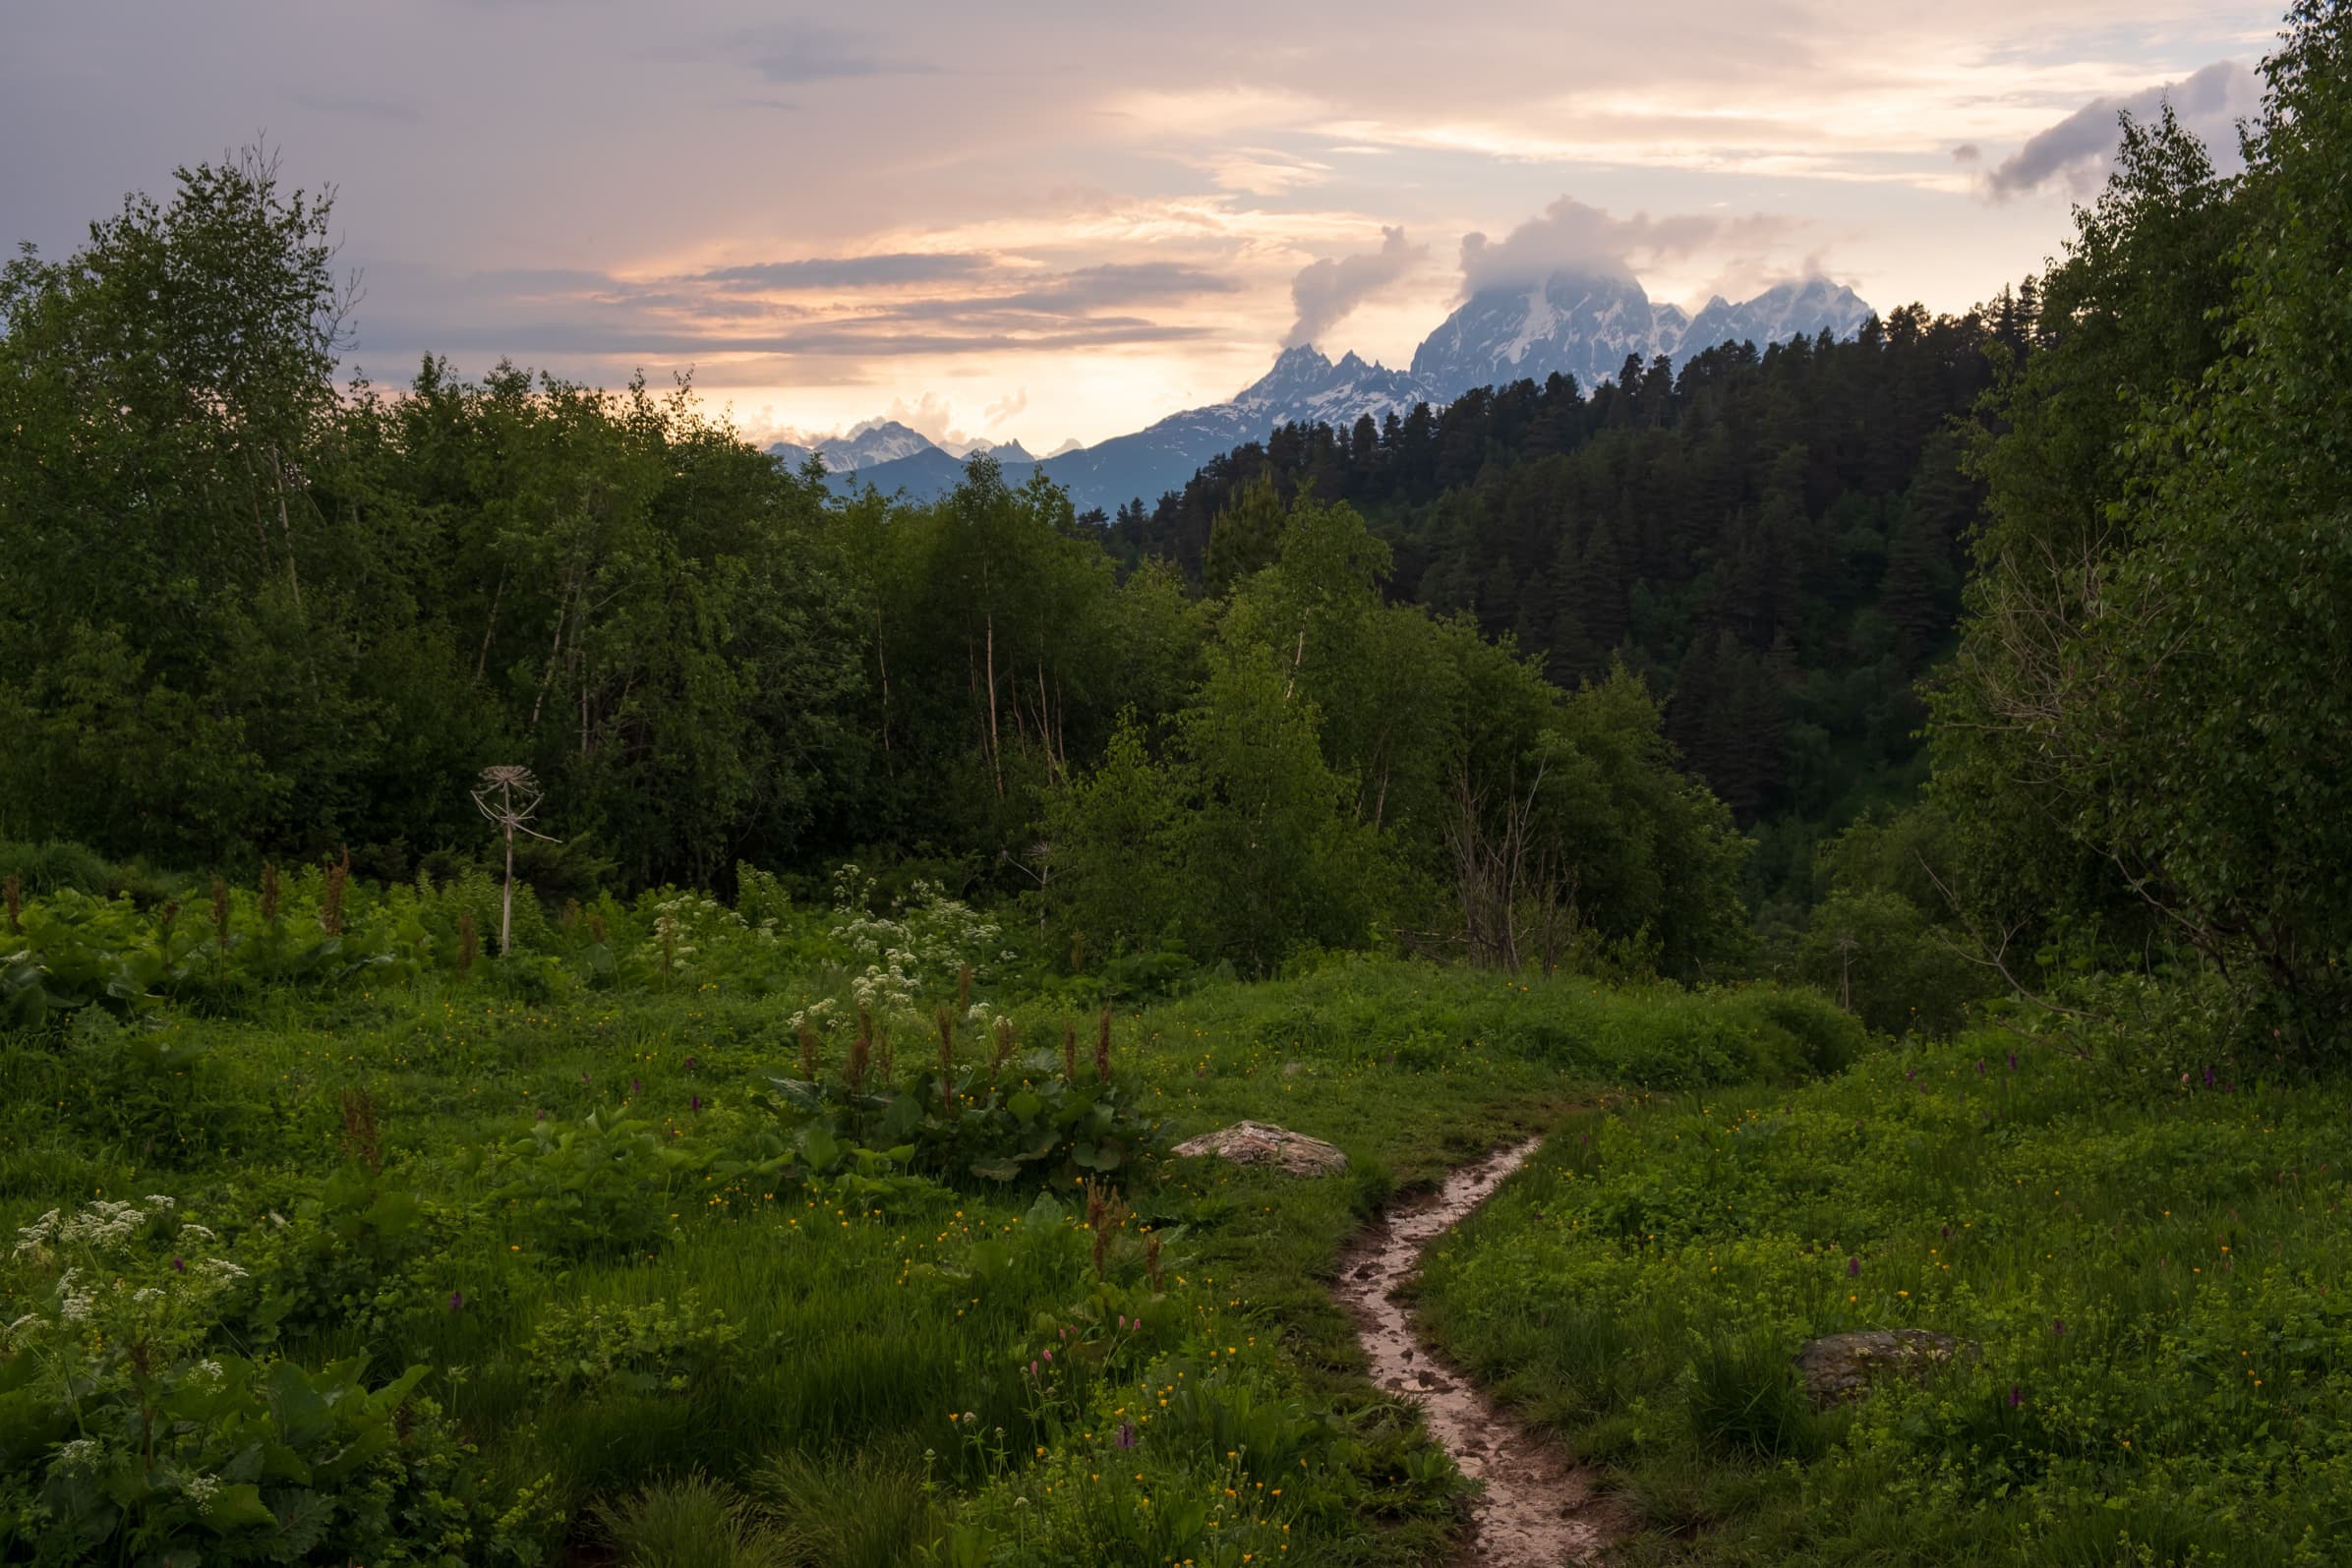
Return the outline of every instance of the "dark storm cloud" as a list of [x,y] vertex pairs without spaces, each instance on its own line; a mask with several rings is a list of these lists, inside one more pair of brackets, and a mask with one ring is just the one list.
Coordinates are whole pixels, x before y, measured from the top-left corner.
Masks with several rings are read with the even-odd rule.
[[2077,195],[2087,195],[2102,183],[2120,139],[2119,117],[2128,113],[2137,121],[2153,121],[2168,101],[2185,127],[2199,135],[2212,150],[2217,164],[2233,168],[2238,160],[2236,122],[2260,111],[2261,81],[2251,69],[2234,61],[2220,61],[2203,68],[2179,83],[2156,86],[2129,95],[2096,99],[2029,139],[2017,152],[1984,175],[1985,192],[2000,202],[2060,183]]

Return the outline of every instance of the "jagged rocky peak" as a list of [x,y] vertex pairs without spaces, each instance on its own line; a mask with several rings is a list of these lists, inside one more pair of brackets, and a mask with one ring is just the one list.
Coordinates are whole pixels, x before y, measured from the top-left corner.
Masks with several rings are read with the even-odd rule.
[[1536,283],[1499,284],[1473,295],[1419,347],[1413,362],[1413,372],[1444,399],[1476,386],[1567,374],[1587,387],[1616,377],[1628,355],[1645,360],[1661,354],[1682,358],[1729,340],[1771,342],[1829,329],[1834,336],[1850,336],[1872,312],[1852,291],[1820,278],[1784,283],[1736,306],[1716,297],[1693,318],[1672,303],[1655,304],[1632,276],[1611,272],[1559,271]]

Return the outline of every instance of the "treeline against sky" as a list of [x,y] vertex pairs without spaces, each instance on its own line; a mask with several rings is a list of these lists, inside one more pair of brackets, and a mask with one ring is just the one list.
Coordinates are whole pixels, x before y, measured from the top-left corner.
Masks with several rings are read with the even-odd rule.
[[816,473],[784,470],[676,392],[587,390],[505,367],[475,383],[431,361],[397,393],[336,379],[341,311],[323,210],[253,159],[184,171],[168,204],[134,198],[67,261],[21,257],[0,279],[0,836],[65,838],[177,866],[339,854],[392,878],[484,842],[464,784],[488,762],[527,763],[550,786],[539,887],[726,882],[736,862],[808,873],[841,858],[926,868],[978,897],[1017,898],[1072,963],[1226,962],[1259,973],[1312,947],[1405,946],[1507,964],[1571,962],[1703,977],[1759,962],[1793,963],[1893,1026],[2059,972],[2192,971],[2307,1042],[2332,1032],[2352,918],[2347,758],[2352,585],[2352,333],[2340,312],[2352,136],[2342,7],[2298,8],[2238,176],[2170,119],[2127,127],[2117,173],[2047,274],[1960,319],[1900,310],[1851,341],[1724,348],[1593,389],[1522,383],[1353,429],[1293,428],[1224,457],[1157,505],[1081,516],[1045,482],[1011,491],[984,459],[938,503],[828,498]]
[[342,310],[323,207],[255,157],[186,170],[168,203],[134,198],[69,260],[19,259],[0,281],[0,422],[14,433],[0,463],[0,837],[68,840],[176,867],[351,854],[362,874],[402,879],[487,842],[466,784],[488,763],[527,764],[549,788],[527,874],[552,896],[594,884],[728,883],[737,862],[812,872],[843,856],[942,870],[967,891],[1029,898],[1078,962],[1157,954],[1262,973],[1301,947],[1408,943],[1518,963],[1585,954],[1689,975],[1732,962],[1743,924],[1735,892],[1740,845],[1720,803],[1675,768],[1656,697],[1627,673],[1572,696],[1472,625],[1383,599],[1391,552],[1352,508],[1303,498],[1267,520],[1269,548],[1206,591],[1172,564],[1122,565],[1050,486],[1009,491],[987,463],[935,505],[838,499],[705,418],[686,391],[584,389],[504,366],[475,383],[431,361],[399,392],[337,380]]

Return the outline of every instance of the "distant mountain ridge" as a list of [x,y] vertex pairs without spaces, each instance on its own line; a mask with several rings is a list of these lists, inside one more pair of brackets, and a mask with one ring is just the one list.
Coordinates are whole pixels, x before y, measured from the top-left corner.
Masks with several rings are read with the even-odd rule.
[[[1876,313],[1851,289],[1818,277],[1780,284],[1736,305],[1716,296],[1693,317],[1673,304],[1656,304],[1630,276],[1562,271],[1534,286],[1481,290],[1453,312],[1416,350],[1409,371],[1391,370],[1348,352],[1335,363],[1309,344],[1284,349],[1266,375],[1226,402],[1172,414],[1145,430],[1038,460],[1013,441],[991,448],[1008,485],[1019,486],[1039,469],[1067,489],[1078,508],[1112,510],[1132,499],[1151,500],[1182,486],[1208,460],[1289,423],[1323,423],[1343,428],[1368,415],[1378,422],[1423,403],[1443,405],[1473,388],[1566,374],[1586,389],[1616,377],[1629,355],[1646,361],[1663,354],[1677,362],[1728,342],[1771,343],[1827,331],[1835,338],[1850,338]],[[848,438],[817,443],[838,493],[872,488],[917,500],[935,499],[959,483],[967,460],[902,425],[882,421]],[[768,449],[797,465],[810,449],[780,442]],[[982,440],[964,449],[969,454],[991,446]]]
[[839,474],[873,468],[937,448],[929,438],[902,423],[887,420],[869,423],[847,435],[821,438],[810,445],[779,441],[767,449],[796,466],[813,452],[824,455],[830,473]]
[[1533,287],[1485,289],[1461,305],[1415,352],[1411,372],[1445,401],[1475,387],[1568,374],[1586,389],[1617,377],[1628,355],[1646,361],[1662,354],[1678,361],[1728,342],[1771,343],[1828,330],[1835,339],[1852,336],[1875,312],[1852,290],[1819,277],[1780,284],[1737,306],[1716,296],[1693,318],[1672,304],[1654,304],[1636,279],[1562,272]]

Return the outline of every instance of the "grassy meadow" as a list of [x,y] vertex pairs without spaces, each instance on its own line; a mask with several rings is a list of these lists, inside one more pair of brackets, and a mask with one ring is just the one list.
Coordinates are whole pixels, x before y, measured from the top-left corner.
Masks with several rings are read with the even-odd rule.
[[[1650,1093],[1564,1121],[1529,1168],[1433,1253],[1420,1301],[1428,1321],[1464,1366],[1612,1476],[1647,1524],[1626,1561],[1715,1564],[2314,1564],[2343,1561],[2352,1506],[2352,1301],[2342,1291],[2348,1094],[2277,1072],[2145,1048],[2103,1049],[2086,1033],[1978,1029],[1948,1045],[1877,1050],[1837,1076],[1803,1087]],[[1822,1411],[1800,1393],[1792,1355],[1814,1336],[1896,1327],[1957,1335],[1962,1353],[1921,1381],[1882,1380],[1860,1404]]]
[[[800,908],[754,881],[736,909],[670,893],[539,918],[506,961],[482,954],[486,885],[384,889],[313,871],[280,887],[140,902],[61,893],[24,902],[10,970],[19,1025],[0,1036],[0,1221],[13,1239],[0,1288],[0,1560],[36,1562],[1416,1563],[1444,1555],[1462,1483],[1411,1414],[1363,1383],[1349,1326],[1320,1287],[1345,1238],[1397,1187],[1639,1086],[1793,1079],[1851,1058],[1860,1031],[1819,999],[1768,989],[1702,994],[1499,977],[1395,960],[1347,958],[1270,984],[1208,981],[1152,1002],[1035,964],[1015,934],[930,891],[886,911]],[[1335,1140],[1352,1156],[1344,1176],[1305,1183],[1158,1154],[1170,1140],[1249,1115]]]

